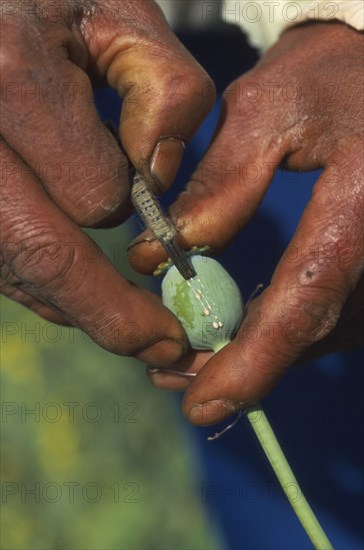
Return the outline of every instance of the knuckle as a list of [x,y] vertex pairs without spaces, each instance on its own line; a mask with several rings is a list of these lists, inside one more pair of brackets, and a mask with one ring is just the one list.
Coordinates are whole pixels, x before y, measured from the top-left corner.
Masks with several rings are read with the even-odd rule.
[[187,91],[188,96],[193,100],[197,98],[202,106],[205,105],[207,110],[215,101],[216,97],[216,88],[213,82],[208,75],[200,70],[195,70],[191,71],[188,71],[184,74],[182,74],[177,85],[183,85]]
[[321,340],[333,331],[340,317],[344,302],[341,289],[340,291],[334,281],[331,286],[327,280],[321,283],[317,281],[304,286],[300,285],[290,290],[288,297],[287,309],[285,313],[288,320],[285,324],[287,338],[290,337],[293,343],[301,347],[306,347],[315,343]]
[[343,305],[338,299],[328,303],[323,303],[307,301],[303,303],[302,308],[303,311],[309,319],[310,329],[308,336],[308,343],[311,344],[317,343],[328,335],[333,331],[337,324],[341,314]]
[[117,223],[122,214],[122,201],[118,199],[110,201],[106,199],[103,199],[102,203],[93,204],[91,205],[81,201],[76,206],[69,208],[69,213],[76,224],[82,227],[89,227],[91,228],[114,219]]
[[83,50],[69,31],[63,26],[49,26],[38,20],[32,24],[18,18],[9,22],[1,21],[1,28],[3,39],[0,58],[0,76],[2,85],[1,98],[5,103],[13,104],[18,103],[24,104],[26,100],[31,103],[31,98],[49,99],[54,102],[55,89],[60,92],[64,90],[71,97],[80,90],[87,102],[91,102],[92,90],[88,76],[74,64],[63,62],[73,56],[82,64],[84,55]]
[[1,20],[1,29],[3,37],[0,60],[0,65],[2,78],[10,79],[18,82],[36,75],[40,65],[39,56],[43,59],[42,50],[43,33],[35,31],[35,26],[28,24],[22,20],[21,16],[19,15],[9,19],[6,18]]
[[[108,161],[106,169],[100,166],[96,167],[95,172],[90,179],[82,180],[78,182],[77,189],[72,188],[72,195],[68,197],[64,207],[68,213],[78,225],[88,227],[104,222],[110,219],[118,218],[122,215],[122,211],[127,202],[129,194],[129,188],[125,171],[125,163],[121,164],[109,163]],[[65,199],[65,194],[60,199],[61,206]]]
[[[14,109],[19,108],[24,112],[26,108],[30,111],[34,102],[33,98],[38,96],[41,91],[41,84],[49,73],[46,66],[50,63],[39,41],[42,39],[35,33],[31,34],[29,30],[25,27],[20,28],[16,26],[13,31],[13,34],[6,32],[6,39],[2,48],[0,59],[1,102],[5,113],[7,109]],[[5,125],[5,119],[1,121]],[[14,125],[14,119],[10,124]]]
[[116,314],[110,306],[105,306],[91,312],[87,318],[84,328],[91,338],[103,347],[114,353],[126,356],[133,356],[145,347],[145,343],[140,330],[141,327],[134,321],[130,319],[129,312],[118,311]]
[[77,257],[75,243],[66,242],[60,238],[59,234],[48,228],[37,228],[37,230],[28,230],[27,235],[20,239],[18,238],[10,253],[6,256],[6,261],[8,268],[14,276],[18,278],[23,284],[33,287],[42,287],[52,286],[52,289],[58,288],[64,284],[70,273]]
[[351,285],[350,277],[341,269],[340,258],[336,242],[322,244],[319,249],[314,249],[310,258],[301,263],[294,269],[290,269],[285,280],[285,304],[288,308],[288,317],[292,322],[292,326],[297,326],[298,342],[301,338],[303,345],[309,345],[320,341],[334,329],[339,319]]
[[189,106],[192,112],[201,117],[201,114],[207,113],[214,102],[216,98],[216,93],[215,86],[209,77],[199,69],[191,68],[187,70],[182,70],[170,76],[165,83],[165,91],[163,101],[172,108],[181,105],[185,108]]

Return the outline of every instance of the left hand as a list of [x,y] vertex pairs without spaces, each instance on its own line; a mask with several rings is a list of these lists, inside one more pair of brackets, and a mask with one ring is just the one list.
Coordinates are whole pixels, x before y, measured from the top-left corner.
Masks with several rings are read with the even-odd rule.
[[[168,364],[181,358],[188,347],[186,335],[178,320],[164,307],[156,296],[130,283],[119,273],[93,241],[82,231],[82,227],[108,227],[126,220],[131,212],[129,178],[130,162],[157,192],[165,191],[172,182],[181,160],[184,147],[205,117],[214,101],[214,87],[209,77],[172,33],[158,5],[152,0],[4,0],[0,0],[1,53],[0,60],[1,91],[0,96],[0,292],[28,307],[50,321],[78,326],[97,343],[113,353],[134,356],[144,361]],[[119,93],[123,101],[120,116],[120,138],[122,149],[100,120],[93,99],[93,86],[108,85]]]
[[[171,214],[180,230],[181,243],[186,247],[207,244],[217,251],[225,246],[253,215],[268,188],[275,170],[280,165],[300,171],[324,168],[292,240],[276,269],[270,285],[251,305],[234,341],[216,354],[194,353],[172,368],[197,373],[185,395],[184,412],[194,424],[210,424],[221,420],[243,407],[259,400],[273,387],[290,366],[301,359],[357,345],[362,336],[363,250],[364,191],[363,176],[363,122],[362,55],[363,35],[342,23],[318,23],[299,26],[286,31],[277,44],[268,51],[254,69],[230,85],[224,95],[224,105],[220,125],[207,153],[186,188],[171,209]],[[131,249],[131,264],[141,271],[150,272],[165,256],[157,242],[141,244]],[[154,385],[168,389],[182,389],[190,385],[184,378],[161,372],[150,376]]]

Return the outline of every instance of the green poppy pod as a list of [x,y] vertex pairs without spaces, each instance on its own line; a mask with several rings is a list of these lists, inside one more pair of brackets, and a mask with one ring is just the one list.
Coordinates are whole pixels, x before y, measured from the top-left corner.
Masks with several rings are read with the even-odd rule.
[[164,305],[172,311],[181,322],[188,336],[192,348],[196,350],[211,350],[216,351],[225,345],[235,334],[241,322],[243,315],[243,303],[240,291],[233,279],[218,262],[208,257],[195,255],[191,259],[192,263],[197,275],[192,279],[186,281],[174,266],[169,269],[162,283],[162,297]]

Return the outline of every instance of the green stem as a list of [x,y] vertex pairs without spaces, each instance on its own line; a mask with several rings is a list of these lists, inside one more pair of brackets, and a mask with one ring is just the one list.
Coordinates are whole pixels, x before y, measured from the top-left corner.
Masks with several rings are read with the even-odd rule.
[[264,412],[259,404],[249,407],[246,411],[247,416],[254,431],[263,448],[266,455],[288,499],[296,514],[316,550],[329,550],[333,548],[310,506],[303,494],[292,470],[285,456]]
[[[269,422],[260,404],[256,404],[247,408],[246,413],[249,421],[286,495],[298,518],[316,550],[332,550],[333,548],[310,506],[303,494],[292,470],[284,454]],[[230,341],[219,343],[214,350],[216,352],[223,348]]]

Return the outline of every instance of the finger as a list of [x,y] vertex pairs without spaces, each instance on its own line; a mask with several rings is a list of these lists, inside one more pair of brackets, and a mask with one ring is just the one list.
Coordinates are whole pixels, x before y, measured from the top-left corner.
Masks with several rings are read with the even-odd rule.
[[[49,199],[29,172],[23,178],[24,168],[22,161],[1,142],[1,161],[14,163],[19,168],[10,180],[2,180],[1,223],[2,255],[9,271],[18,282],[18,288],[40,300],[55,306],[67,320],[87,332],[98,344],[115,353],[125,355],[134,355],[143,360],[159,365],[175,363],[185,351],[187,344],[183,329],[173,315],[158,302],[156,297],[151,299],[149,293],[141,291],[123,279],[93,242],[70,221]],[[25,195],[27,199],[25,206],[23,199]]]
[[187,389],[194,378],[203,366],[212,356],[212,352],[200,352],[190,351],[182,360],[167,369],[160,369],[151,367],[147,369],[147,373],[149,380],[154,387],[161,389],[172,391],[182,391]]
[[[185,190],[171,207],[170,214],[178,229],[180,244],[185,248],[208,245],[213,250],[217,251],[224,247],[252,217],[264,195],[277,167],[292,145],[292,135],[289,129],[281,128],[283,119],[267,111],[272,109],[267,98],[256,104],[245,101],[240,98],[239,90],[256,84],[250,75],[232,84],[226,92],[219,123],[215,136],[204,158],[193,175]],[[151,273],[159,263],[166,259],[166,255],[159,243],[154,240],[145,241],[145,232],[130,245],[129,260],[133,268],[143,273]]]
[[[3,81],[1,131],[8,144],[23,158],[27,167],[35,173],[55,202],[78,224],[86,226],[96,226],[103,222],[121,222],[128,197],[128,164],[116,141],[100,120],[94,104],[91,83],[84,70],[86,51],[84,46],[62,21],[52,24],[37,19],[36,26],[26,25],[23,19],[8,18],[2,25],[2,31],[6,39],[1,58],[1,72]],[[6,167],[10,175],[16,168],[12,164]]]
[[184,145],[195,132],[209,111],[215,99],[214,85],[206,73],[181,44],[169,28],[157,3],[147,0],[124,2],[110,0],[106,2],[96,2],[92,16],[83,18],[82,33],[88,49],[93,72],[104,78],[123,98],[120,131],[123,147],[132,163],[145,177],[155,190],[164,190],[170,186],[177,172],[184,150]]
[[363,197],[358,185],[362,177],[362,168],[358,169],[360,156],[349,154],[347,150],[335,153],[335,158],[341,168],[334,180],[328,182],[325,172],[316,185],[314,194],[304,213],[294,238],[277,267],[270,286],[259,298],[252,302],[247,315],[235,340],[212,358],[199,373],[186,393],[184,405],[185,413],[194,424],[207,424],[221,420],[241,408],[258,401],[272,388],[290,365],[314,344],[321,341],[333,331],[342,312],[343,306],[362,274],[363,241],[361,237],[363,224]]

